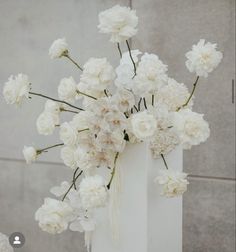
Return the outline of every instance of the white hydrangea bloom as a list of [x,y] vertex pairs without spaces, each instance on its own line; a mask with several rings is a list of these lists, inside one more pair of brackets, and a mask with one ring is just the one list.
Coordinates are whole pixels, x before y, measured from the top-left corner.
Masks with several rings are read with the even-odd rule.
[[132,115],[131,120],[132,133],[139,139],[143,140],[152,136],[155,132],[157,128],[157,122],[154,116],[146,111],[135,113],[137,114]]
[[60,83],[58,87],[58,95],[59,99],[69,102],[74,102],[75,100],[78,96],[77,91],[77,87],[74,79],[72,78],[74,77],[68,77],[70,78],[65,78],[61,79]]
[[77,162],[78,158],[77,160],[76,149],[73,147],[70,146],[66,146],[61,149],[61,157],[65,165],[73,169],[76,169],[77,167]]
[[162,153],[164,155],[167,154],[171,151],[179,144],[179,140],[178,136],[175,131],[174,131],[170,129],[165,129],[167,130],[157,130],[153,136],[150,142],[150,149],[152,153],[153,158],[159,158]]
[[22,102],[24,98],[28,98],[29,97],[30,85],[29,79],[27,75],[21,73],[15,76],[10,76],[8,80],[5,84],[3,90],[3,95],[7,104],[16,104],[17,106],[21,105]]
[[99,14],[99,23],[98,27],[101,33],[111,34],[111,36],[110,41],[114,43],[119,43],[124,41],[134,36],[137,32],[138,18],[136,15],[136,11],[132,10],[128,7],[123,7],[119,5],[117,5],[113,7],[104,11]]
[[186,66],[190,72],[194,72],[198,76],[207,77],[209,73],[213,71],[219,64],[223,58],[223,54],[219,51],[216,50],[217,46],[217,44],[213,44],[209,42],[205,42],[205,41],[206,40],[202,39],[198,42],[198,44],[192,46],[192,50],[186,53],[187,60],[186,62]]
[[44,111],[47,112],[54,114],[57,116],[59,115],[60,111],[60,105],[56,102],[51,100],[47,100],[45,103]]
[[134,79],[133,88],[134,93],[139,96],[143,97],[149,93],[153,93],[156,91],[167,82],[167,66],[163,64],[163,62],[159,59],[157,55],[145,53],[141,58],[141,60],[137,68],[137,74]]
[[177,112],[175,112],[173,118],[173,125],[179,136],[181,144],[182,144],[184,149],[190,149],[192,145],[197,145],[201,143],[201,142],[205,142],[208,137],[209,137],[210,133],[209,125],[208,124],[203,118],[203,116],[205,115],[194,112],[189,109],[184,109]]
[[[87,94],[87,90],[89,90],[102,91],[106,89],[112,83],[115,78],[115,72],[113,68],[106,58],[90,58],[85,64],[83,68],[84,69],[82,74],[80,78],[80,82],[78,86],[79,91],[84,92]],[[86,90],[81,90],[85,86]]]
[[156,182],[157,182],[162,186],[162,190],[161,195],[168,197],[173,197],[180,196],[187,190],[187,186],[189,183],[186,178],[187,178],[187,174],[186,173],[170,170],[161,170],[161,175],[156,178],[155,181]]
[[49,49],[49,55],[51,59],[54,59],[59,58],[66,54],[68,54],[68,45],[65,38],[60,38],[54,41]]
[[69,228],[70,228],[71,231],[86,232],[90,232],[94,231],[96,226],[96,222],[94,218],[91,217],[86,214],[86,216],[82,216],[80,217],[76,220],[71,223]]
[[56,123],[55,122],[55,118],[53,114],[48,112],[42,112],[37,119],[36,124],[38,133],[42,135],[51,135],[53,132],[55,128]]
[[13,248],[12,247],[9,243],[9,241],[8,237],[4,234],[0,233],[0,251],[3,252],[14,252]]
[[[190,94],[187,88],[183,83],[179,83],[175,80],[169,77],[167,85],[162,86],[159,90],[156,95],[156,100],[160,103],[162,103],[166,104],[170,112],[171,111],[175,111],[184,104],[188,99],[190,95]],[[191,108],[193,104],[193,100],[191,99],[187,107]]]
[[60,137],[60,139],[65,145],[74,146],[77,144],[78,140],[78,134],[79,134],[77,130],[71,122],[63,122],[65,123],[61,124],[59,133]]
[[106,186],[103,177],[102,177],[98,175],[94,175],[96,176],[85,177],[81,182],[79,186],[79,192],[82,204],[84,209],[91,209],[95,208],[104,207],[106,204],[108,199],[108,195]]
[[35,148],[31,146],[30,147],[26,146],[24,146],[23,150],[23,154],[27,164],[31,164],[33,162],[37,159],[37,152]]
[[90,117],[91,119],[94,115],[95,116],[92,112],[88,111],[82,111],[80,112],[74,116],[71,122],[72,125],[79,131],[84,129],[88,129],[89,127],[89,123]]
[[57,234],[61,233],[67,229],[69,221],[73,220],[74,216],[73,215],[73,210],[68,203],[53,199],[49,198],[46,198],[43,205],[37,210],[35,214],[35,218],[39,223],[39,225],[42,230],[52,234]]

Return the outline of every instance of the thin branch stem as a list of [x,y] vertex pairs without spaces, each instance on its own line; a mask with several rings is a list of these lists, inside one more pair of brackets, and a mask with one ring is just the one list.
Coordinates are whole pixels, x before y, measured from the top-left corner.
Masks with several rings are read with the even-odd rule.
[[73,183],[75,191],[77,188],[76,189],[76,184],[75,181],[76,183],[75,179],[77,171],[81,168],[77,167],[73,174]]
[[198,75],[195,82],[194,82],[192,90],[190,95],[186,102],[181,106],[176,110],[178,111],[182,108],[186,107],[190,101],[195,91],[199,78],[199,77]]
[[84,129],[80,130],[77,132],[79,133],[89,130],[89,128]]
[[116,164],[119,154],[117,151],[114,161],[114,166],[112,171],[110,180],[107,186],[108,190],[109,190],[114,177],[116,168]]
[[76,182],[83,172],[82,170],[74,179],[73,182],[65,194],[62,199],[63,202],[70,191],[73,187],[75,182]]
[[75,111],[62,108],[60,108],[60,111],[63,112],[67,112],[76,113],[77,114],[79,112]]
[[167,170],[168,170],[168,166],[164,156],[162,153],[161,156]]
[[142,110],[141,109],[141,103],[142,99],[141,97],[138,103],[138,111]]
[[37,152],[39,152],[40,153],[50,149],[53,148],[60,146],[63,146],[65,144],[61,143],[60,144],[56,144],[42,149],[37,150]]
[[138,111],[139,113],[138,107],[137,109],[136,105],[133,106],[137,113]]
[[84,68],[80,67],[80,65],[71,58],[69,54],[64,54],[63,56],[67,58],[75,65],[82,71],[84,70],[82,69]]
[[154,106],[155,97],[153,93],[152,95],[152,102],[151,100],[152,106]]
[[147,109],[146,99],[144,97],[143,100],[145,109]]
[[29,92],[29,94],[41,97],[55,101],[61,103],[65,104],[71,107],[79,110],[84,111],[84,109],[77,107],[65,101],[60,100],[50,97],[47,96],[42,94],[33,92]]
[[120,57],[121,58],[122,58],[122,54],[119,42],[118,41],[117,45]]
[[79,94],[81,94],[92,99],[97,100],[97,98],[93,96],[89,95],[78,90],[76,92]]
[[132,56],[131,50],[128,40],[126,40],[126,42],[129,53],[130,58],[133,64],[134,70],[134,74],[133,79],[136,75],[136,66],[134,60]]

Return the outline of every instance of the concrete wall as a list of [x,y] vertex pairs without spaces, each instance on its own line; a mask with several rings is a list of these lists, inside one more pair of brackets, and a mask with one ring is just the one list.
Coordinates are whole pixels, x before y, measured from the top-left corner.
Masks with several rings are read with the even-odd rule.
[[[186,70],[184,53],[201,38],[218,43],[220,49],[224,54],[224,59],[219,68],[206,79],[201,79],[196,93],[195,110],[204,113],[211,126],[211,136],[208,142],[185,153],[184,160],[184,168],[191,176],[189,190],[184,197],[184,252],[234,252],[235,212],[234,205],[235,185],[234,153],[234,104],[232,104],[231,82],[234,77],[234,0],[134,0],[130,1],[100,0],[95,1],[89,0],[44,0],[38,1],[28,0],[0,0],[0,48],[1,53],[0,68],[0,83],[4,83],[10,74],[21,72],[27,73],[30,77],[35,91],[42,91],[54,96],[59,80],[63,77],[73,75],[77,81],[80,75],[76,68],[63,60],[51,61],[48,57],[48,47],[55,38],[65,36],[70,44],[72,54],[79,62],[83,62],[90,56],[106,56],[112,60],[118,55],[115,46],[107,41],[107,37],[98,33],[96,26],[98,12],[117,3],[131,5],[137,10],[140,22],[138,35],[132,42],[133,48],[137,47],[141,50],[157,53],[163,61],[169,65],[169,74],[179,81],[183,81],[191,88],[194,76]],[[41,147],[56,141],[57,134],[51,138],[38,137],[35,127],[35,121],[43,106],[41,99],[35,98],[19,110],[7,106],[0,98],[0,135],[1,139],[0,152],[0,232],[9,234],[15,231],[22,231],[26,236],[27,242],[24,249],[18,249],[25,252],[38,251],[66,252],[83,251],[83,242],[80,234],[70,232],[56,236],[49,236],[39,230],[33,218],[34,210],[41,205],[43,197],[49,196],[48,189],[63,178],[70,176],[70,172],[59,163],[59,155],[57,150],[44,156],[41,161],[28,168],[22,160],[21,148],[25,144],[36,144]]]

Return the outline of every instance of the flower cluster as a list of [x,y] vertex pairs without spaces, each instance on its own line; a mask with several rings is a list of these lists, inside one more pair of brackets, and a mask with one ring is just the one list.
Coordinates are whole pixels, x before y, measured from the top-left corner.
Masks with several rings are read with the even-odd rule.
[[[205,77],[216,68],[222,58],[222,53],[216,50],[216,45],[202,40],[186,54],[187,59],[186,65],[190,72],[196,73],[196,79],[190,92],[186,85],[168,76],[168,66],[162,62],[158,55],[140,52],[139,50],[131,50],[128,39],[134,36],[137,32],[138,19],[134,10],[118,5],[99,14],[99,31],[111,35],[111,42],[117,43],[120,56],[120,64],[114,68],[106,58],[90,58],[82,67],[70,56],[69,47],[65,39],[59,39],[53,42],[49,50],[49,55],[52,59],[59,58],[66,58],[76,66],[81,72],[80,78],[76,81],[73,77],[64,78],[59,82],[58,91],[58,99],[32,91],[28,76],[20,73],[15,77],[11,76],[4,86],[3,94],[7,103],[19,105],[27,98],[37,96],[47,98],[43,111],[39,116],[36,122],[38,133],[42,135],[51,135],[58,126],[60,143],[39,149],[32,146],[24,146],[23,153],[25,160],[29,164],[35,161],[38,157],[54,147],[61,147],[61,158],[65,165],[71,169],[73,173],[71,183],[64,181],[60,186],[52,187],[51,192],[59,199],[46,198],[43,205],[36,211],[35,218],[42,229],[50,233],[61,233],[69,227],[72,231],[91,233],[96,228],[95,212],[97,208],[105,207],[111,198],[110,191],[114,176],[116,176],[116,162],[120,154],[124,152],[127,143],[135,144],[143,141],[148,142],[153,158],[162,158],[164,168],[156,179],[163,196],[172,197],[182,195],[187,189],[187,175],[168,166],[165,156],[179,145],[184,149],[188,149],[205,141],[209,137],[210,131],[208,123],[204,120],[203,115],[192,111],[195,91],[200,77]],[[127,46],[127,51],[121,52],[120,42]],[[62,114],[72,115],[70,119],[64,120]],[[101,176],[101,169],[106,172],[106,176]],[[86,239],[88,248],[90,240]],[[79,105],[75,104],[79,98]]]

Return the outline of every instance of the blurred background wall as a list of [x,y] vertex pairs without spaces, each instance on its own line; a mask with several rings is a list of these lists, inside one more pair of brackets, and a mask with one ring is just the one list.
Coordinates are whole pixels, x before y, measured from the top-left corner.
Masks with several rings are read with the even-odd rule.
[[[204,113],[211,126],[211,138],[205,143],[184,153],[184,170],[190,174],[190,183],[188,192],[184,195],[184,213],[183,248],[184,252],[234,252],[235,216],[234,119],[235,108],[232,102],[232,81],[234,77],[234,0],[119,0],[66,0],[0,0],[0,76],[1,90],[8,76],[20,72],[27,73],[32,81],[34,91],[41,91],[55,97],[60,78],[72,76],[79,81],[79,71],[64,59],[51,61],[48,56],[48,49],[52,41],[59,37],[66,37],[70,46],[73,57],[79,62],[83,63],[91,56],[97,57],[106,56],[115,65],[118,61],[118,54],[115,46],[108,42],[108,37],[97,33],[97,16],[99,12],[116,4],[129,5],[136,9],[139,17],[139,33],[132,42],[133,48],[138,48],[142,51],[157,53],[164,62],[169,65],[169,75],[191,87],[195,77],[185,69],[185,52],[201,38],[217,43],[224,56],[222,63],[207,79],[201,79],[196,92],[195,107],[196,112]],[[41,231],[34,220],[34,212],[42,203],[43,198],[50,195],[49,190],[52,186],[66,178],[70,179],[70,172],[61,163],[58,150],[46,154],[35,164],[28,168],[22,158],[22,146],[34,144],[40,147],[56,142],[57,132],[51,137],[39,137],[36,131],[35,122],[38,115],[43,109],[44,101],[35,97],[19,110],[5,104],[1,95],[0,105],[0,231],[8,235],[18,230],[26,235],[26,245],[18,252],[39,252],[43,251],[60,252],[69,252],[84,251],[83,239],[79,233],[67,232],[61,235],[51,236]]]

